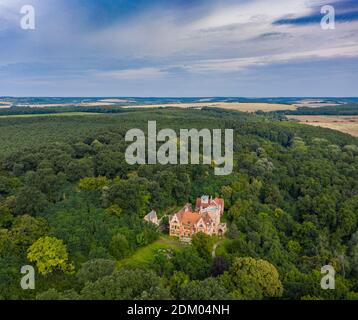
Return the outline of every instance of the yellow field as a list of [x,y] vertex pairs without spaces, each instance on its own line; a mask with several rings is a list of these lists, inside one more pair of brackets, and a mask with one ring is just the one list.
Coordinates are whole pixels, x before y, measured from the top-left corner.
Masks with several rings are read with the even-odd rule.
[[98,102],[112,103],[110,104],[123,103],[127,103],[131,101],[124,99],[103,99]]
[[235,103],[227,102],[219,102],[215,103],[215,102],[210,103],[196,102],[194,103],[178,103],[168,104],[146,105],[136,105],[124,107],[125,108],[166,108],[170,107],[181,108],[195,108],[200,109],[206,107],[220,108],[230,110],[235,110],[245,112],[254,112],[262,110],[266,112],[272,111],[285,110],[296,110],[296,107],[293,105],[280,104],[258,103],[241,103],[233,102]]
[[[154,108],[166,108],[170,107],[179,108],[189,108],[200,109],[206,107],[220,108],[230,110],[235,110],[243,112],[249,112],[264,111],[266,112],[282,110],[295,110],[298,108],[293,105],[280,104],[260,103],[249,103],[227,102],[195,102],[193,103],[180,103],[166,104],[144,105],[134,105],[122,107],[120,108],[141,108],[145,109]],[[17,105],[20,107],[43,108],[76,106],[81,107],[111,106],[115,106],[117,103],[121,103],[128,102],[127,100],[117,99],[104,99],[97,102],[85,102],[77,104],[47,104]],[[8,108],[12,105],[6,102],[0,102],[0,108]]]
[[289,119],[293,119],[305,124],[327,128],[343,132],[349,134],[353,136],[358,137],[358,116],[288,116]]

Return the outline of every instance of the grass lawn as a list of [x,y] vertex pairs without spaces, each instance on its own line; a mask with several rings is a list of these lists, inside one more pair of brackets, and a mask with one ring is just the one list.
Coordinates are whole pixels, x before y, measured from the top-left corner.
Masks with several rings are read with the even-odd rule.
[[57,113],[39,114],[32,114],[14,115],[10,115],[0,116],[0,120],[2,118],[24,118],[43,117],[54,117],[73,116],[83,116],[94,115],[98,115],[101,113],[83,112],[65,112],[61,113]]
[[216,256],[225,255],[223,254],[227,253],[227,250],[226,249],[227,245],[232,241],[228,239],[223,239],[219,244],[216,250]]
[[118,268],[125,267],[133,267],[131,268],[142,266],[148,264],[152,261],[155,254],[158,249],[171,249],[174,251],[178,251],[186,245],[179,242],[179,240],[174,239],[167,236],[162,236],[161,238],[153,243],[146,246],[137,250],[132,256],[122,260],[118,261]]

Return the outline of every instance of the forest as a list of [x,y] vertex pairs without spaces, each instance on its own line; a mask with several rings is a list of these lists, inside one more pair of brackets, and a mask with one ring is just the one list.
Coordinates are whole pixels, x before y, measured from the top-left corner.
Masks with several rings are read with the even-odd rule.
[[[11,118],[0,118],[0,289],[0,299],[45,300],[122,300],[126,299],[249,300],[277,299],[288,300],[358,300],[358,139],[336,131],[286,121],[283,115],[251,114],[217,109],[189,110],[174,109],[136,110],[128,109],[119,113],[95,110],[99,113],[90,116]],[[127,145],[124,138],[128,129],[135,128],[146,129],[149,120],[157,121],[158,129],[234,129],[234,170],[230,176],[215,176],[212,165],[127,165],[124,155]],[[221,197],[225,200],[224,220],[229,225],[225,239],[212,238],[200,233],[195,235],[191,245],[185,245],[167,235],[168,220],[164,218],[160,229],[144,221],[143,216],[155,209],[160,217],[170,214],[203,194]],[[22,275],[19,270],[26,265],[34,266],[36,271],[36,290],[23,290],[20,285]],[[330,264],[336,271],[335,290],[322,290],[321,285],[321,267]],[[218,245],[216,253],[212,254],[214,242]]]
[[275,111],[274,113],[278,114],[291,115],[326,115],[349,116],[353,116],[358,115],[358,104],[350,103],[345,104],[340,104],[328,106],[314,107],[300,107],[295,110],[291,110]]

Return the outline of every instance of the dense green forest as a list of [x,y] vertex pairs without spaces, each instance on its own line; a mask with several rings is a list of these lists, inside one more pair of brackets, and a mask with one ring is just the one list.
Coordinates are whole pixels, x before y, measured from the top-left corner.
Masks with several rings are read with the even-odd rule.
[[347,116],[351,116],[358,115],[358,104],[340,104],[335,106],[313,107],[300,107],[296,109],[298,110],[281,110],[272,112],[276,114],[291,115],[328,115]]
[[85,106],[86,107],[76,106],[62,106],[60,107],[13,107],[4,109],[0,109],[0,116],[30,115],[58,114],[66,112],[71,112],[76,113],[80,112],[93,113],[104,113],[102,114],[111,113],[127,113],[135,109],[127,109],[116,106],[95,106],[91,107]]
[[[0,299],[278,299],[358,299],[358,139],[335,131],[288,122],[275,115],[251,115],[238,112],[213,109],[193,110],[160,109],[156,110],[130,110],[116,114],[62,117],[0,118],[0,271]],[[147,129],[147,120],[157,120],[158,128],[186,128],[235,129],[234,170],[230,176],[215,176],[212,166],[196,165],[146,165],[130,166],[125,162],[124,153],[128,145],[123,138],[127,130],[133,128]],[[142,219],[153,208],[161,216],[172,213],[187,202],[194,203],[195,199],[204,194],[223,197],[225,201],[225,219],[229,227],[225,239],[214,239],[201,234],[195,236],[191,245],[184,245],[166,235],[166,219],[160,231]],[[321,267],[330,263],[337,272],[335,290],[321,290]],[[36,290],[22,290],[20,268],[25,265],[33,265],[36,270]],[[212,253],[214,242],[218,245],[215,258]]]

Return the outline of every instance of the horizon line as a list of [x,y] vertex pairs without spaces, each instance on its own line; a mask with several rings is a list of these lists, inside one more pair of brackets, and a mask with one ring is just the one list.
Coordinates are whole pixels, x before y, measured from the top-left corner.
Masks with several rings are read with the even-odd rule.
[[358,99],[358,96],[258,96],[201,96],[64,96],[66,95],[60,96],[48,96],[44,95],[32,96],[25,96],[1,95],[0,98],[94,98],[92,99],[101,98],[139,98],[162,99],[169,98],[173,99],[180,98],[205,98],[209,99],[222,98],[230,99],[231,98],[256,99],[263,99],[284,98],[312,98],[316,99],[323,98],[351,98]]

